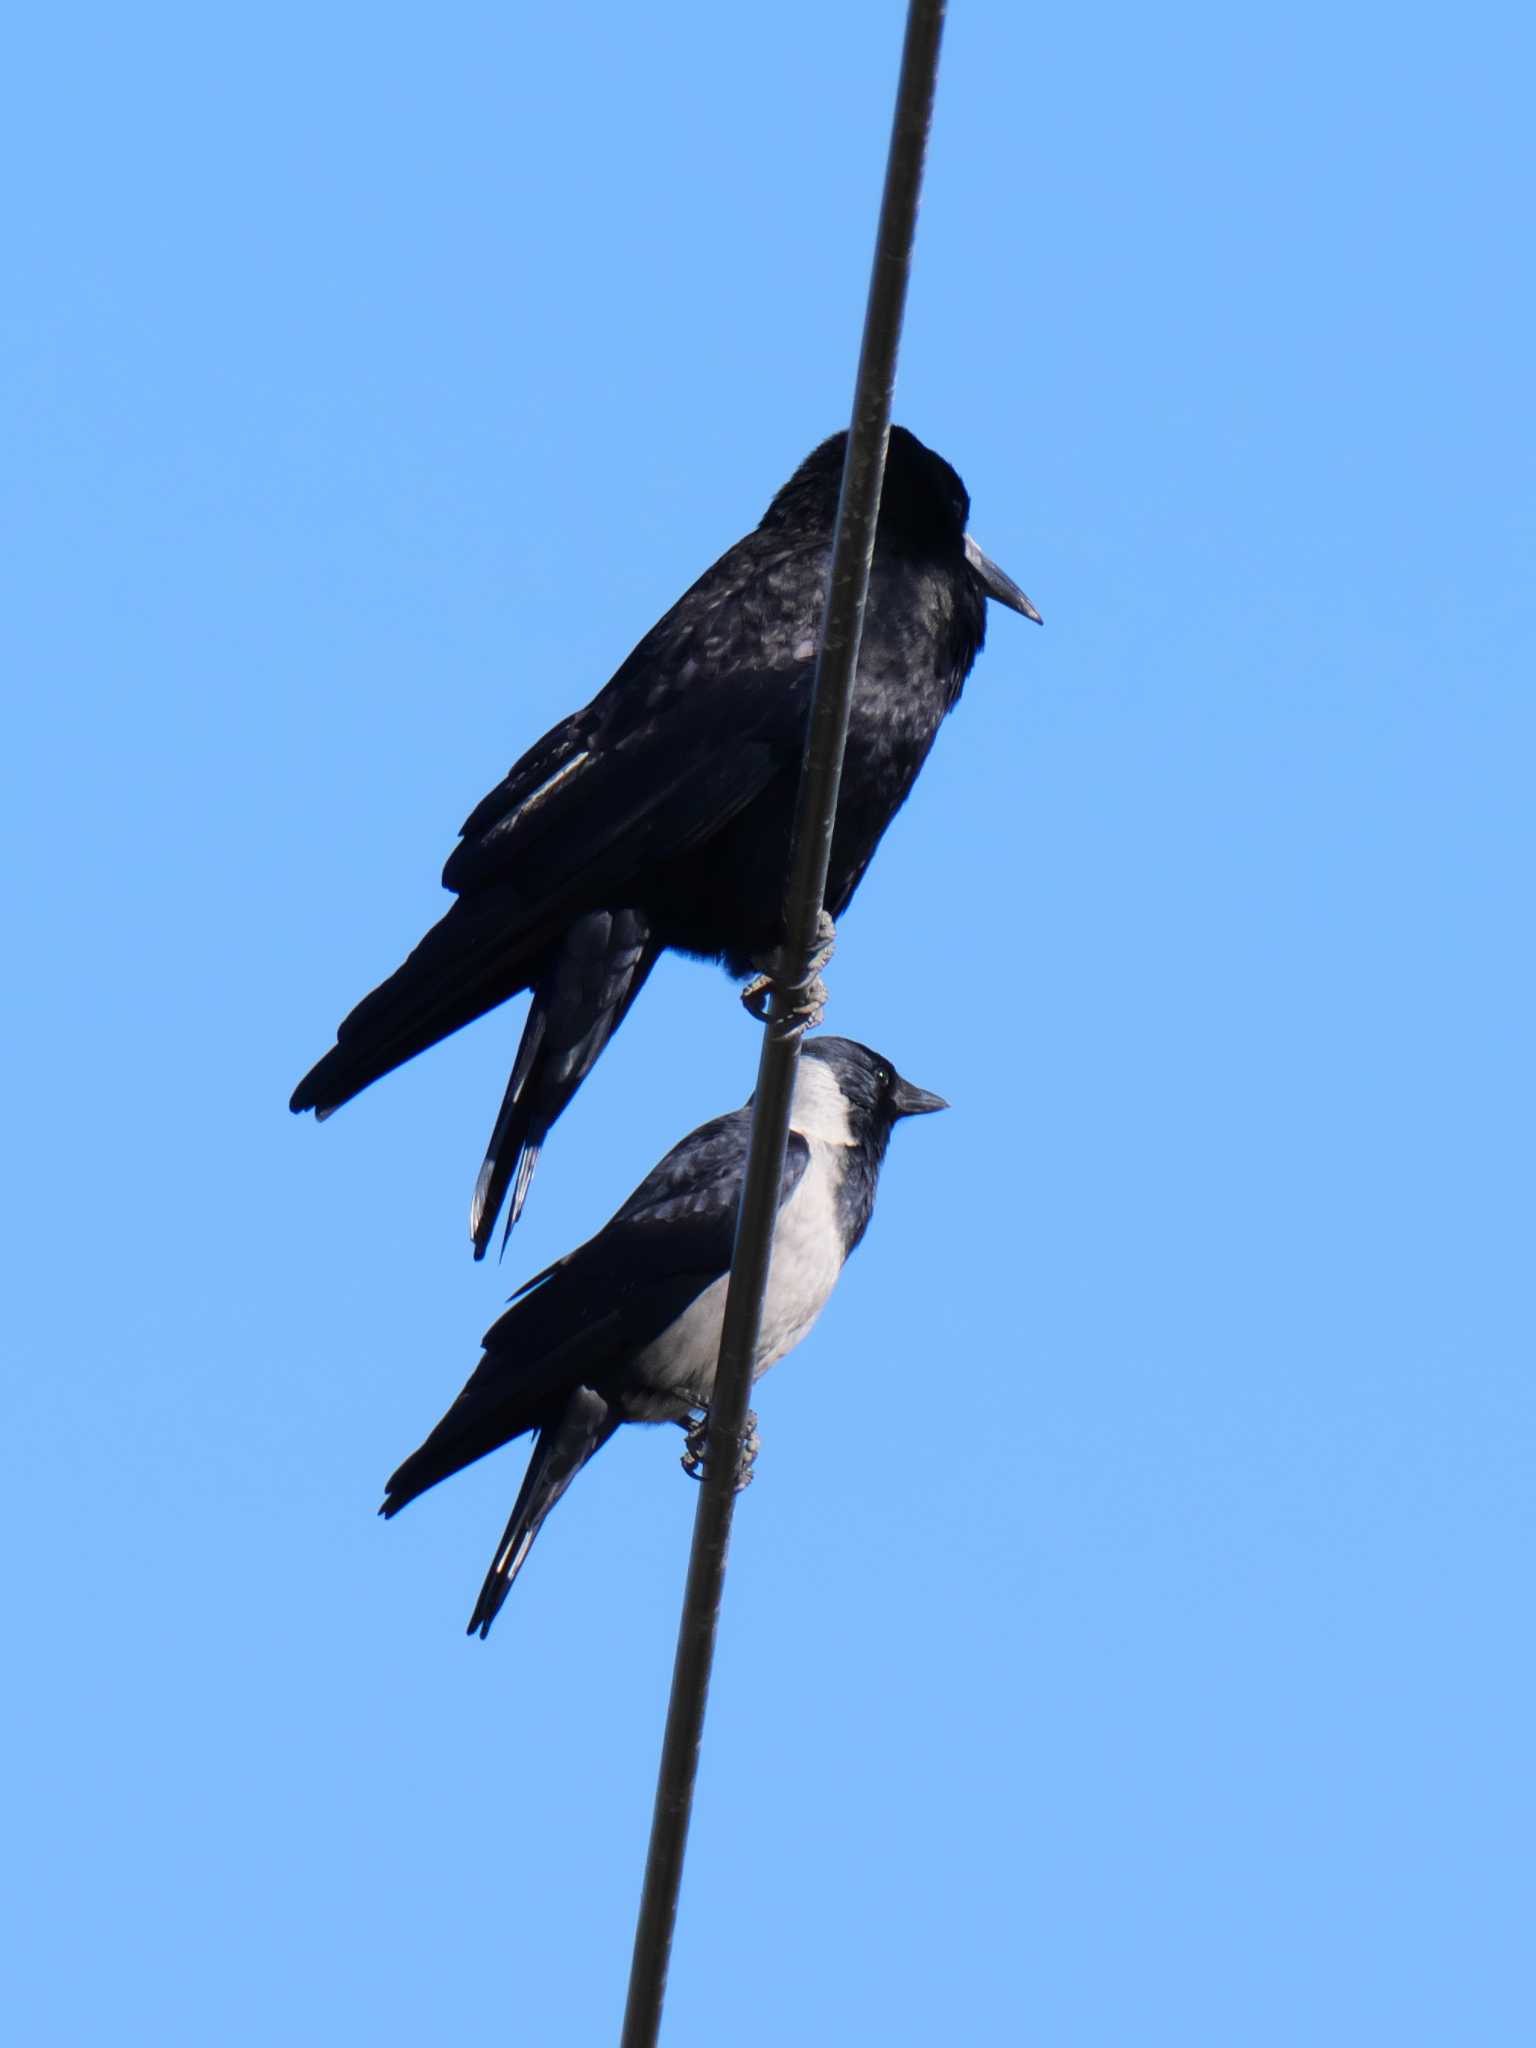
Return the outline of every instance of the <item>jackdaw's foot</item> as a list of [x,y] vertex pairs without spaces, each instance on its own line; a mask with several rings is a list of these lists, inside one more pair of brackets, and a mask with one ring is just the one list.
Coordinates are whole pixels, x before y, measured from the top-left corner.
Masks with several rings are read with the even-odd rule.
[[[680,1461],[685,1472],[695,1480],[702,1481],[706,1476],[709,1419],[707,1413],[682,1424],[686,1432],[686,1447]],[[758,1420],[754,1411],[748,1410],[744,1420],[744,1431],[738,1460],[735,1486],[737,1492],[743,1491],[752,1481],[754,1463],[760,1447]]]
[[836,934],[835,923],[824,909],[819,914],[816,941],[804,980],[787,980],[789,968],[783,947],[775,949],[762,964],[763,970],[742,990],[742,1003],[757,1021],[767,1021],[771,996],[778,995],[785,1007],[781,1021],[799,1033],[821,1024],[829,996],[820,974],[834,955]]

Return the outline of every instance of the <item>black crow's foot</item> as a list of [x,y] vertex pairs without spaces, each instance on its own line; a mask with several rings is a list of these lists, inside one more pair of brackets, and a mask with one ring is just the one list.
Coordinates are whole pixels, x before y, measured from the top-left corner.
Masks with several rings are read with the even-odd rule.
[[769,974],[760,974],[742,990],[741,1001],[751,1016],[759,1022],[768,1022],[770,999],[778,994],[790,1007],[776,1020],[797,1033],[814,1028],[822,1022],[829,997],[825,982],[817,974],[805,985],[790,990]]
[[[704,1414],[682,1424],[686,1431],[686,1446],[680,1461],[685,1472],[699,1482],[706,1478],[709,1417]],[[754,1464],[760,1447],[757,1416],[749,1409],[744,1419],[743,1432],[738,1459],[735,1487],[737,1492],[743,1491],[752,1481]]]
[[746,984],[741,992],[741,1002],[751,1016],[759,1022],[765,1022],[768,1016],[769,1002],[774,985],[768,974],[759,974]]
[[821,1023],[829,996],[820,973],[829,963],[835,950],[836,926],[824,908],[819,914],[816,939],[804,979],[788,980],[788,963],[780,946],[763,961],[762,970],[742,991],[742,1003],[759,1022],[768,1020],[770,998],[777,994],[784,1008],[779,1021],[800,1033]]
[[829,964],[835,952],[836,934],[835,921],[823,907],[818,913],[817,934],[811,962],[812,972],[819,972]]

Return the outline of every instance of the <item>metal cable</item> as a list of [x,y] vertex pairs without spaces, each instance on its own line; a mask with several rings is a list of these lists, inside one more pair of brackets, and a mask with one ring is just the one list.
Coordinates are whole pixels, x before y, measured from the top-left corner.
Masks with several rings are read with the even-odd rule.
[[[696,1515],[622,2035],[622,2048],[653,2048],[658,2039],[719,1613],[741,1448],[770,1257],[801,1031],[788,1000],[775,991],[764,1028],[750,1141],[708,1431],[707,1470]],[[832,564],[801,775],[786,907],[785,989],[808,981],[818,939],[885,461],[894,382],[946,0],[910,0],[901,68],[833,546]]]

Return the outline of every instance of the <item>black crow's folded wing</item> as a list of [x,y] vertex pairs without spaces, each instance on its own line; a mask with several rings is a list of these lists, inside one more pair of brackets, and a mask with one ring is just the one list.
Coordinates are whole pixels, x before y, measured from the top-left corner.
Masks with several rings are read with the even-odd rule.
[[611,744],[597,735],[582,745],[581,724],[594,707],[549,735],[474,812],[444,870],[444,883],[460,896],[399,967],[344,1017],[334,1046],[297,1085],[289,1106],[328,1113],[374,1080],[539,979],[571,922],[592,912],[641,908],[653,870],[718,833],[776,777],[799,763],[806,700],[792,677],[774,672],[746,678],[725,706],[716,693],[705,692],[703,716],[645,723]]
[[[485,1338],[481,1362],[442,1421],[388,1482],[384,1512],[393,1513],[430,1486],[539,1423],[551,1405],[577,1386],[621,1380],[625,1363],[668,1328],[730,1266],[750,1113],[743,1109],[702,1127],[673,1149],[598,1235],[526,1283]],[[797,1186],[810,1157],[806,1140],[791,1132],[780,1189],[781,1206]]]
[[471,814],[443,871],[444,885],[464,897],[506,888],[524,917],[536,918],[562,907],[627,901],[655,866],[685,853],[718,833],[780,773],[799,762],[809,692],[797,671],[763,670],[731,677],[729,689],[666,686],[660,703],[622,730],[582,729],[585,713],[541,742]]
[[824,538],[809,543],[756,533],[726,552],[640,641],[595,699],[540,740],[470,815],[444,871],[445,886],[463,893],[508,883],[531,900],[573,878],[582,892],[607,895],[654,861],[673,858],[711,836],[750,802],[777,770],[799,764],[809,701],[815,642],[830,560]]

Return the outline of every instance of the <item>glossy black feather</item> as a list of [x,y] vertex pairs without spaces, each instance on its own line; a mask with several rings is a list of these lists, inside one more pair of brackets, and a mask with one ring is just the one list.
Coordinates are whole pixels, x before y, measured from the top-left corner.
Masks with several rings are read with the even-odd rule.
[[508,1206],[504,1240],[518,1220],[545,1136],[589,1071],[642,988],[661,951],[642,912],[598,910],[575,920],[566,930],[549,964],[533,986],[530,1010],[471,1205],[471,1234],[477,1257],[484,1255],[504,1200]]
[[[747,975],[780,944],[790,835],[845,443],[839,434],[817,448],[774,499],[758,528],[726,552],[644,638],[599,695],[537,742],[471,813],[442,878],[459,899],[398,970],[344,1019],[336,1044],[299,1084],[290,1106],[327,1114],[383,1074],[522,989],[537,991],[515,1072],[481,1171],[472,1226],[477,1255],[486,1247],[505,1191],[514,1189],[514,1218],[542,1141],[611,1035],[662,949],[719,958],[733,975]],[[827,888],[827,909],[840,917],[913,782],[983,643],[989,585],[966,552],[967,493],[953,469],[903,428],[893,428]],[[646,939],[621,972],[619,940],[582,1001],[572,1003],[584,919],[630,920]],[[543,1049],[554,1032],[564,1043],[559,1059]],[[544,992],[559,983],[567,993],[558,1004]]]

